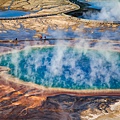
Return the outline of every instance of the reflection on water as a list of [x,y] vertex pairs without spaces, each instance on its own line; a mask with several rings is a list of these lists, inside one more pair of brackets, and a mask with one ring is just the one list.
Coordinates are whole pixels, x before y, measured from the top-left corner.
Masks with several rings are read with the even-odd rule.
[[15,40],[13,39],[18,38],[19,40],[23,40],[28,39],[34,40],[34,38],[33,38],[36,33],[36,31],[34,30],[26,29],[21,25],[19,29],[15,30],[7,30],[5,33],[4,30],[0,33],[0,40]]
[[56,87],[74,89],[101,89],[105,88],[116,89],[120,89],[120,53],[115,52],[99,51],[90,50],[86,51],[86,50],[75,49],[63,47],[59,47],[51,48],[53,47],[50,48],[30,49],[17,53],[5,55],[0,57],[1,63],[0,61],[0,65],[6,66],[11,68],[11,70],[10,74],[19,78],[25,81],[31,81],[35,83],[49,87]]

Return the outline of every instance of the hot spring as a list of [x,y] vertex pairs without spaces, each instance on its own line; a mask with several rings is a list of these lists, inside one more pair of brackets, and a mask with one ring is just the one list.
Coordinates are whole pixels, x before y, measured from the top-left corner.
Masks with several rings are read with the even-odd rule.
[[9,73],[10,74],[24,81],[28,82],[32,82],[43,86],[50,87],[58,88],[77,89],[120,89],[120,53],[118,52],[107,51],[101,50],[95,50],[76,48],[72,47],[60,46],[57,47],[55,46],[53,47],[29,48],[27,48],[24,50],[2,55],[0,57],[0,66],[5,66],[10,68],[11,69]]

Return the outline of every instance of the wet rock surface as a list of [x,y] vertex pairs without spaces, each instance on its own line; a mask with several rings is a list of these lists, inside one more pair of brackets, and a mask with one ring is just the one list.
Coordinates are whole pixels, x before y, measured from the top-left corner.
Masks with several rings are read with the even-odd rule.
[[[120,99],[120,97],[114,96],[108,97],[110,96],[104,96],[88,97],[90,96],[86,97],[80,97],[74,96],[63,94],[59,95],[57,95],[52,97],[48,97],[44,103],[43,101],[42,108],[43,108],[47,110],[47,111],[51,111],[48,109],[52,109],[55,110],[51,112],[55,114],[58,110],[59,111],[66,113],[66,117],[67,119],[78,120],[82,119],[86,116],[90,114],[94,114],[95,111],[99,111],[100,113],[104,112],[105,114],[107,113],[109,114],[110,105],[116,103],[114,102],[118,102]],[[84,113],[89,110],[90,111],[86,114]]]
[[[50,34],[49,31],[53,31],[60,29],[58,30],[63,30],[68,31],[69,28],[70,30],[75,32],[75,34],[83,35],[83,37],[88,38],[102,39],[108,37],[106,38],[117,40],[115,39],[119,40],[120,38],[119,36],[120,28],[119,24],[113,24],[109,23],[107,24],[96,22],[92,21],[94,22],[89,21],[81,20],[80,19],[65,15],[54,15],[56,16],[41,17],[37,18],[33,18],[18,20],[1,20],[0,23],[0,35],[1,35],[0,39],[13,39],[15,38],[14,33],[18,39],[33,39],[38,38],[41,34],[45,34],[49,35]],[[19,35],[18,33],[19,31]]]

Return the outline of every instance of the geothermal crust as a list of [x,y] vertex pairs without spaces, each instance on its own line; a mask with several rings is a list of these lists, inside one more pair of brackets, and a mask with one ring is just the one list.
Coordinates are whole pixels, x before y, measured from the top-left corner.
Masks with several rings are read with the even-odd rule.
[[14,0],[12,3],[11,0],[7,0],[3,3],[2,1],[0,5],[2,9],[8,9],[9,6],[11,10],[15,9],[16,10],[21,10],[30,11],[32,12],[28,15],[15,18],[5,18],[0,19],[0,31],[1,33],[5,33],[9,30],[14,30],[16,31],[20,29],[21,27],[28,30],[35,30],[36,32],[35,36],[33,37],[37,37],[44,33],[47,34],[48,32],[48,28],[50,28],[54,30],[59,29],[64,30],[68,30],[68,28],[70,28],[74,31],[83,32],[88,32],[87,29],[92,28],[89,32],[92,33],[94,28],[99,28],[99,31],[103,32],[107,30],[111,30],[111,32],[113,32],[118,29],[120,25],[119,23],[109,22],[100,21],[90,20],[80,19],[66,15],[65,13],[76,10],[80,8],[79,6],[72,3],[67,0],[54,0],[50,1],[44,0],[43,1],[39,0],[36,1],[32,0],[27,1],[18,0]]

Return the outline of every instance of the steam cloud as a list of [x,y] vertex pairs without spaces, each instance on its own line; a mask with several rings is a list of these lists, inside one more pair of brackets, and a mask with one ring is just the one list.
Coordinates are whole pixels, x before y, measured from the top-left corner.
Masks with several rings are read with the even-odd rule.
[[101,11],[99,12],[93,12],[95,13],[91,12],[93,13],[90,12],[84,13],[83,17],[84,15],[84,19],[85,18],[97,20],[101,20],[114,21],[120,21],[120,9],[119,11],[120,5],[120,1],[118,0],[113,0],[115,1],[111,0],[103,0],[101,1],[97,0],[99,1],[95,0],[97,1],[90,0],[94,2],[91,2],[94,6],[101,9]]

